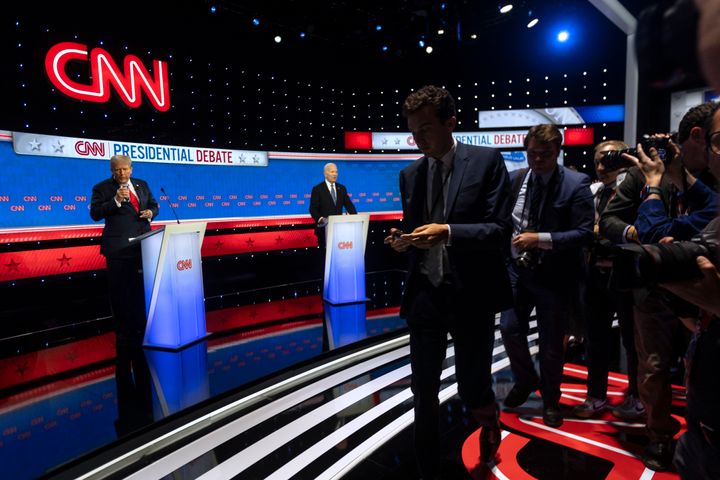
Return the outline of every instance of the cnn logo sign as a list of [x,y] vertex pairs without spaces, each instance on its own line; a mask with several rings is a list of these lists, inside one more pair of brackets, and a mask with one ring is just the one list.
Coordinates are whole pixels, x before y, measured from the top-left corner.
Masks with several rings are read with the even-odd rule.
[[179,271],[192,269],[192,260],[190,259],[183,259],[185,260],[180,260],[178,261],[176,266]]
[[353,247],[353,242],[351,241],[342,241],[337,244],[338,249],[344,250],[347,249],[352,249]]
[[[70,42],[62,42],[50,48],[45,59],[45,69],[49,79],[60,92],[75,99],[103,103],[109,101],[111,88],[115,90],[123,102],[131,108],[138,108],[141,103],[141,95],[143,91],[154,108],[160,111],[167,111],[170,106],[167,62],[153,60],[153,77],[137,57],[133,55],[126,55],[123,62],[124,69],[120,69],[108,52],[101,48],[94,48],[89,53],[86,45]],[[90,85],[80,83],[71,79],[67,71],[67,64],[72,61],[81,62],[89,62],[92,82]]]

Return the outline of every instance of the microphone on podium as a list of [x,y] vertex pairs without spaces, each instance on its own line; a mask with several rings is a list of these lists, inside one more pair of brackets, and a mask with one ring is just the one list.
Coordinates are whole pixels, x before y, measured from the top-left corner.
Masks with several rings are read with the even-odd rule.
[[[127,189],[129,193],[129,184],[127,183],[123,184],[122,183],[121,187]],[[122,202],[125,203],[125,202],[129,202],[129,197],[127,198],[123,198]]]
[[169,197],[164,188],[165,187],[161,187],[160,189],[164,196],[166,201],[174,215],[178,224],[180,224],[181,223],[175,210],[172,204],[169,200],[168,197]]

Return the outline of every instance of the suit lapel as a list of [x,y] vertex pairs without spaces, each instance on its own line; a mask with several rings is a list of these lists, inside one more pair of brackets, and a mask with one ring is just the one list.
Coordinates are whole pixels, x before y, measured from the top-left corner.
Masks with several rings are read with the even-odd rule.
[[469,159],[463,144],[458,143],[454,160],[452,175],[448,189],[448,196],[446,206],[445,219],[449,218],[455,203]]
[[409,205],[418,226],[423,223],[426,201],[427,185],[428,159],[425,155],[421,159],[416,169],[409,172],[408,185],[412,189],[409,193]]

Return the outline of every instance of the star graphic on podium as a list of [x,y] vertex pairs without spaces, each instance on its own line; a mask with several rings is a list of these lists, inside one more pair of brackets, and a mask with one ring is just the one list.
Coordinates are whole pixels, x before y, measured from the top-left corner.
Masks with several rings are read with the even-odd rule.
[[67,266],[70,267],[70,260],[72,260],[72,257],[67,257],[65,253],[64,252],[61,258],[57,258],[56,260],[60,262],[60,268]]
[[214,245],[216,250],[220,250],[224,244],[222,241],[218,240],[217,240]]
[[18,268],[21,263],[22,262],[15,262],[14,259],[11,258],[9,264],[5,264],[5,265],[8,269],[8,271],[12,271],[19,272],[19,268]]
[[55,153],[63,153],[64,145],[60,143],[59,139],[57,142],[53,147]]
[[279,236],[275,238],[276,243],[282,243],[284,239],[282,236]]
[[248,247],[252,248],[255,242],[251,239],[253,238],[249,238],[245,243],[249,246]]
[[74,350],[70,350],[65,356],[66,359],[71,362],[75,361],[78,357],[76,351]]

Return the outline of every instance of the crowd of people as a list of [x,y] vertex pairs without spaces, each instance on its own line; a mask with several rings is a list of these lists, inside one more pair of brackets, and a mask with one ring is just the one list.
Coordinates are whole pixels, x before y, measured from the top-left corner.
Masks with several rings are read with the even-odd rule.
[[[440,468],[438,461],[438,391],[448,335],[454,339],[457,391],[480,426],[480,460],[492,464],[500,443],[499,406],[492,389],[491,374],[494,315],[500,313],[500,330],[515,382],[503,401],[504,408],[517,409],[538,389],[542,402],[542,420],[547,427],[560,428],[567,414],[560,409],[561,384],[571,309],[578,303],[587,305],[585,323],[588,368],[587,397],[570,414],[589,419],[608,409],[607,393],[612,321],[618,316],[630,379],[624,400],[610,410],[620,420],[645,423],[648,442],[642,459],[647,468],[661,472],[675,467],[684,478],[718,478],[718,437],[720,421],[713,405],[720,405],[720,389],[709,362],[718,358],[717,296],[709,301],[706,294],[717,292],[718,274],[712,260],[694,253],[695,237],[702,234],[716,245],[717,191],[720,168],[720,108],[711,102],[690,109],[682,119],[677,137],[659,133],[632,149],[617,139],[597,144],[594,157],[597,181],[557,163],[563,134],[554,124],[531,126],[525,138],[528,167],[508,174],[496,149],[461,144],[453,139],[455,104],[449,91],[429,85],[409,95],[402,109],[422,156],[400,173],[403,227],[391,230],[385,240],[394,250],[409,254],[408,276],[401,312],[409,325],[415,414],[415,446],[422,478],[437,478]],[[684,355],[687,362],[688,432],[676,443],[680,424],[672,414],[672,371]],[[538,333],[537,369],[528,347],[529,319],[535,309]],[[630,270],[619,265],[645,255],[655,267],[635,270],[635,278],[620,278]],[[692,270],[691,278],[675,274],[675,270]]]

